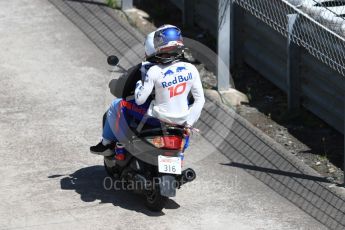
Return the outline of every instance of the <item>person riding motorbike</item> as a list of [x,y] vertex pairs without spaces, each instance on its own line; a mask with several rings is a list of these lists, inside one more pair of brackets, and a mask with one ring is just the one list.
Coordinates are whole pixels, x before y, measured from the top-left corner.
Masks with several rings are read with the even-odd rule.
[[[142,77],[136,84],[134,94],[133,106],[127,106],[127,110],[135,107],[137,111],[145,110],[145,116],[156,118],[160,121],[171,124],[182,125],[189,128],[197,121],[200,116],[205,100],[199,73],[195,66],[182,60],[184,47],[183,40],[180,29],[172,25],[164,25],[146,36],[145,45],[146,62],[143,62],[140,69]],[[121,126],[126,120],[123,113],[121,113],[121,109],[129,104],[124,97],[114,100],[108,110],[105,125],[102,136],[102,141],[95,146],[90,147],[91,152],[102,155],[112,155],[111,144],[117,142],[121,137],[126,135],[125,127]],[[191,91],[194,99],[194,104],[189,105],[188,100],[188,96]],[[147,101],[153,90],[155,91],[154,99],[150,102]]]

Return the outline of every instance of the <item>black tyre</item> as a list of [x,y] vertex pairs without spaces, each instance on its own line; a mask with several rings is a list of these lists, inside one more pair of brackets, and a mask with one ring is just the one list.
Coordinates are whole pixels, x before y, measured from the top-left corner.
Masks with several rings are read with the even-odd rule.
[[159,186],[157,189],[146,192],[148,193],[145,195],[146,201],[145,199],[145,204],[148,209],[154,212],[160,212],[165,206],[168,199],[168,197],[162,196],[160,193],[160,191]]
[[106,172],[108,176],[114,179],[118,179],[119,175],[119,170],[116,166],[116,165],[112,167],[108,166],[105,161],[104,159],[104,167]]

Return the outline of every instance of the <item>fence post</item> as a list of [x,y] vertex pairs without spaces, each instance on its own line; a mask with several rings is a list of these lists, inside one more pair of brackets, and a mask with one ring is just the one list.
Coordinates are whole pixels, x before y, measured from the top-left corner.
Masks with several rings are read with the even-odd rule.
[[230,50],[231,52],[230,37],[232,36],[230,32],[231,28],[231,21],[230,23],[231,15],[231,10],[233,2],[232,0],[219,0],[218,3],[218,53],[217,76],[217,85],[218,91],[225,91],[232,87],[230,84]]
[[238,42],[237,40],[240,36],[238,29],[238,21],[240,20],[236,20],[236,16],[238,16],[238,10],[235,8],[239,7],[234,3],[231,0],[230,16],[230,69],[233,70],[237,62],[236,57],[237,53],[236,49],[237,49]]
[[288,28],[287,51],[287,79],[288,109],[290,113],[298,113],[300,108],[300,55],[301,49],[293,40],[293,36],[295,24],[298,19],[298,14],[288,14]]
[[133,8],[133,0],[122,0],[121,5],[121,10],[125,11],[126,10]]
[[184,28],[189,27],[193,27],[194,25],[194,0],[183,0],[182,15],[183,26]]
[[[232,73],[236,75],[240,77],[243,72],[244,65],[243,54],[243,43],[245,39],[243,36],[243,31],[245,26],[243,20],[244,22],[245,13],[244,9],[235,2],[231,2],[230,14],[231,18],[230,19],[230,65],[231,74]],[[229,83],[234,87],[233,81]]]

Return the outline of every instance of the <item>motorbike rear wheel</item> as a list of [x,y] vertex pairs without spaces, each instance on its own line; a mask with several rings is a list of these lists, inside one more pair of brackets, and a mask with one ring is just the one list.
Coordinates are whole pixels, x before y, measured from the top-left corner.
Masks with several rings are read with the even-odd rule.
[[119,175],[119,171],[117,167],[115,166],[116,167],[111,167],[106,164],[105,159],[104,161],[104,167],[106,172],[108,176],[114,179],[118,179]]
[[168,197],[163,196],[160,194],[160,190],[159,187],[155,189],[148,191],[146,195],[145,194],[146,201],[145,199],[145,204],[148,209],[154,212],[160,212],[165,206],[168,199]]

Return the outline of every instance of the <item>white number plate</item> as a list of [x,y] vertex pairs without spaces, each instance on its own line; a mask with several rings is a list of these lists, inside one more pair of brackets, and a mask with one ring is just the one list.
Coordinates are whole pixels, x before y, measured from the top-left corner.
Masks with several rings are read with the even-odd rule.
[[163,173],[174,174],[181,174],[181,158],[177,157],[167,157],[159,155],[158,158],[158,164],[159,172]]

